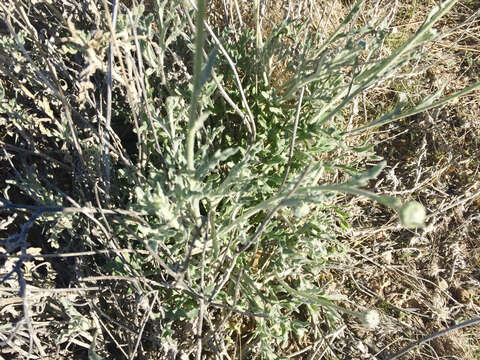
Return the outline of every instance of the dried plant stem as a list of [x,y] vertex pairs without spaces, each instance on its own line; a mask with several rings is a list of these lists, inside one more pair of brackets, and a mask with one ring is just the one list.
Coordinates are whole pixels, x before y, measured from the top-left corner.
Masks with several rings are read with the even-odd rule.
[[463,322],[459,324],[435,333],[429,336],[414,342],[393,355],[387,358],[386,360],[394,360],[399,358],[414,348],[420,345],[437,338],[446,334],[452,331],[457,330],[480,323],[480,318],[475,318],[470,320]]
[[142,339],[142,336],[144,332],[148,319],[152,316],[153,308],[155,304],[158,300],[158,291],[153,291],[154,297],[148,309],[145,313],[141,324],[142,324],[139,332],[136,338],[135,345],[133,350],[130,355],[129,359],[132,360],[134,359],[137,353],[138,348]]
[[[113,69],[112,65],[113,61],[113,47],[111,41],[108,48],[108,61],[107,84],[107,105],[105,121],[105,126],[103,139],[104,143],[104,156],[105,178],[105,189],[106,199],[107,205],[110,201],[110,149],[108,145],[110,141],[109,129],[111,128],[112,104],[112,73]],[[115,32],[118,10],[118,4],[116,0],[113,0],[112,11],[112,31]]]

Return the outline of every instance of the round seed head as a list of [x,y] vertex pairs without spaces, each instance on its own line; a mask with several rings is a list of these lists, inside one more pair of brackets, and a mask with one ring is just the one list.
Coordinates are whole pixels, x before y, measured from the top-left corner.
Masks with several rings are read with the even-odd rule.
[[375,329],[380,323],[380,316],[378,312],[374,310],[368,310],[362,314],[362,322],[365,327],[369,329]]
[[425,221],[426,217],[426,211],[423,205],[415,201],[411,201],[404,204],[399,210],[400,221],[405,227],[410,228],[420,227],[424,226]]
[[308,204],[304,203],[299,206],[295,208],[294,212],[294,216],[298,218],[300,218],[304,217],[308,215],[310,211],[310,208]]

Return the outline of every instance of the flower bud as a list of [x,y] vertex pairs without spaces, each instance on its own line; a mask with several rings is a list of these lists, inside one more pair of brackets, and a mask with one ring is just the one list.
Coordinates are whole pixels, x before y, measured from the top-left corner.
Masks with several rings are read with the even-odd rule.
[[401,223],[407,228],[412,228],[424,226],[425,221],[426,217],[426,211],[423,205],[415,201],[411,201],[404,204],[399,210],[399,214]]
[[361,319],[364,326],[369,329],[373,329],[377,327],[380,323],[380,316],[378,312],[374,310],[369,310],[365,312],[362,315]]
[[302,218],[308,215],[310,211],[310,208],[308,204],[306,203],[302,203],[302,204],[294,209],[294,216],[298,218]]

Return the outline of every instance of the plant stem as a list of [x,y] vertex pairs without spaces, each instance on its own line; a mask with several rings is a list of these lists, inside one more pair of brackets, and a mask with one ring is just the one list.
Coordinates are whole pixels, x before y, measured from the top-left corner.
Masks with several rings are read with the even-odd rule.
[[[194,78],[193,89],[190,106],[189,120],[186,143],[186,152],[187,168],[192,174],[194,176],[195,167],[194,162],[194,150],[195,138],[197,127],[197,121],[199,121],[198,106],[198,100],[201,89],[201,85],[200,81],[202,68],[203,56],[204,34],[204,20],[206,12],[206,0],[198,0],[197,3],[196,26],[195,46],[194,69]],[[192,203],[192,210],[198,226],[200,221],[199,201],[195,199]]]
[[195,170],[194,163],[194,147],[196,128],[195,124],[198,118],[198,113],[197,109],[200,90],[200,76],[203,59],[203,55],[202,53],[204,42],[204,21],[206,10],[206,0],[198,0],[197,3],[196,26],[195,52],[194,65],[194,79],[192,96],[191,98],[189,122],[187,137],[186,152],[187,166],[188,170],[193,171]]

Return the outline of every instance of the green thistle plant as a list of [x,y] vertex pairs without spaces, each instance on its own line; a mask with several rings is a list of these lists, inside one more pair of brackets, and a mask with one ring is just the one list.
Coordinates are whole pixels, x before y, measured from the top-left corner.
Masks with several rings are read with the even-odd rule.
[[[0,88],[0,112],[11,114],[13,133],[29,140],[31,126],[42,126],[47,144],[60,144],[71,151],[69,165],[32,151],[40,160],[48,159],[50,173],[40,178],[41,166],[12,167],[17,177],[14,185],[38,204],[68,204],[73,207],[16,207],[5,200],[0,210],[34,212],[20,233],[0,242],[5,248],[22,250],[24,257],[17,261],[15,273],[20,277],[28,244],[25,239],[31,225],[46,213],[72,217],[69,227],[56,222],[56,232],[66,248],[81,243],[80,250],[113,250],[109,264],[87,263],[115,278],[133,280],[131,285],[119,286],[119,295],[155,296],[148,313],[136,323],[158,332],[159,342],[174,343],[185,335],[201,360],[207,345],[237,336],[233,331],[248,323],[252,350],[265,359],[277,359],[288,350],[288,339],[312,335],[311,323],[325,322],[334,327],[340,319],[338,312],[360,319],[371,330],[379,325],[379,314],[372,310],[362,313],[343,308],[335,303],[345,299],[324,292],[322,275],[332,262],[340,260],[348,249],[335,238],[348,226],[348,211],[334,202],[338,193],[364,197],[396,210],[405,228],[423,227],[427,211],[418,201],[407,202],[365,190],[371,180],[377,178],[387,164],[370,151],[370,144],[352,147],[349,136],[441,105],[479,87],[480,82],[442,100],[440,91],[416,106],[401,102],[392,111],[358,129],[346,130],[344,119],[354,98],[391,77],[419,55],[419,47],[436,36],[433,26],[453,5],[455,0],[446,0],[433,10],[415,34],[385,58],[380,50],[389,32],[385,21],[356,29],[351,22],[360,14],[364,1],[358,1],[338,28],[324,41],[305,24],[288,19],[273,29],[268,37],[262,35],[260,1],[255,1],[255,31],[223,31],[221,40],[206,22],[207,1],[156,0],[153,11],[146,15],[143,6],[111,15],[107,5],[94,16],[98,20],[105,16],[110,27],[97,32],[103,41],[80,41],[91,29],[76,30],[84,24],[69,22],[64,30],[72,32],[61,41],[75,45],[76,55],[55,53],[55,42],[45,41],[49,47],[37,53],[52,54],[53,63],[26,51],[41,45],[34,25],[20,23],[21,32],[0,39],[25,73],[19,84],[41,77],[28,87],[43,100],[36,103],[46,115],[55,112],[48,130],[32,114],[38,113],[6,97],[7,92]],[[53,72],[49,67],[78,59],[83,60],[71,68],[83,69],[81,104],[77,107],[60,89],[76,90],[75,78],[65,68]],[[72,192],[66,193],[68,186],[58,186],[51,174],[58,172],[60,162],[66,178],[76,180]],[[342,183],[329,183],[328,174],[338,175],[344,169],[352,178]],[[108,70],[105,102],[102,87],[90,82]],[[274,79],[277,64],[285,65],[285,79]],[[115,122],[131,137],[123,139],[112,128]],[[102,63],[108,45],[109,67]],[[173,329],[189,329],[189,334],[173,333]],[[375,164],[366,170],[364,163]],[[67,74],[67,80],[55,78]]]

